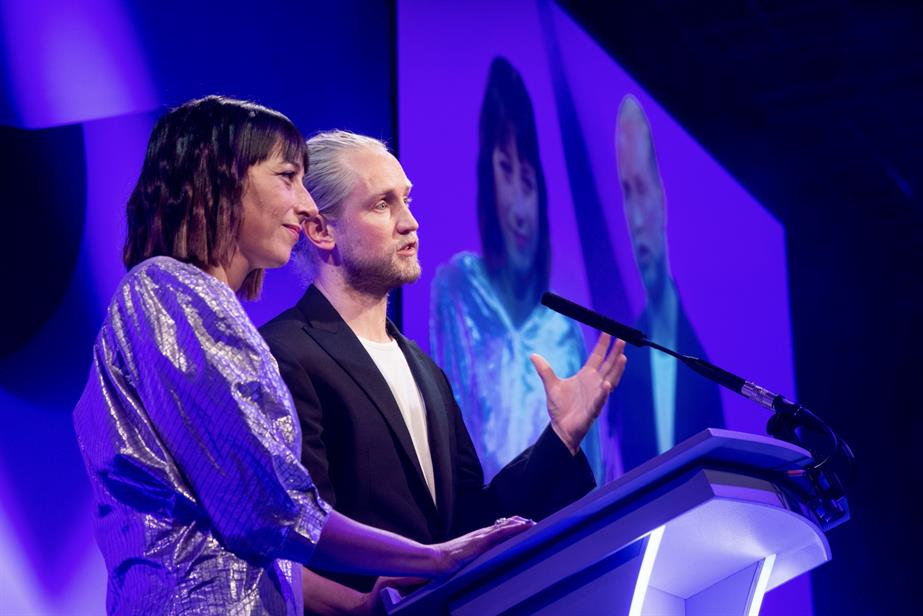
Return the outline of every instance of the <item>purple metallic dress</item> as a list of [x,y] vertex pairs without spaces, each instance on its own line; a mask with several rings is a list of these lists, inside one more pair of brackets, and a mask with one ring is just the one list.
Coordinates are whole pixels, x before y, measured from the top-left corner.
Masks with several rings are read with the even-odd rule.
[[109,614],[302,614],[300,563],[309,559],[330,511],[300,461],[301,435],[293,403],[269,351],[229,286],[195,267],[163,256],[140,263],[124,278],[113,299],[95,345],[89,381],[74,411],[75,427],[96,500],[96,535],[109,572],[107,607]]

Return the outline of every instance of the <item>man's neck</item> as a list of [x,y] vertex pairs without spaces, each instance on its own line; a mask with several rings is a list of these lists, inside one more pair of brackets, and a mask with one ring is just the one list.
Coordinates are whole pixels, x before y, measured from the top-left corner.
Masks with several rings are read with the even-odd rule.
[[386,327],[388,294],[372,294],[355,289],[339,276],[335,275],[320,275],[315,279],[314,284],[337,311],[353,332],[359,337],[376,342],[386,342],[390,340]]

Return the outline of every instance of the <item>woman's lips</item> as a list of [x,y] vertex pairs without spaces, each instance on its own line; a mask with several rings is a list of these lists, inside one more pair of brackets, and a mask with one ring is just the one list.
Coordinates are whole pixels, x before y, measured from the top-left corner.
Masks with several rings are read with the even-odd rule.
[[522,249],[526,248],[529,244],[531,240],[531,235],[529,234],[514,232],[514,239],[516,244],[518,248]]

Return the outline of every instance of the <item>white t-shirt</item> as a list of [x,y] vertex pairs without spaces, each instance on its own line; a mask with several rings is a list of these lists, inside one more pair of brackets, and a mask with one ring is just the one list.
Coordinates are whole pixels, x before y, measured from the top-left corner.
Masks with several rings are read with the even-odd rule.
[[433,467],[429,445],[424,401],[403,353],[395,340],[384,343],[375,342],[359,337],[360,341],[368,352],[388,384],[397,403],[408,430],[429,491],[434,502],[436,502]]

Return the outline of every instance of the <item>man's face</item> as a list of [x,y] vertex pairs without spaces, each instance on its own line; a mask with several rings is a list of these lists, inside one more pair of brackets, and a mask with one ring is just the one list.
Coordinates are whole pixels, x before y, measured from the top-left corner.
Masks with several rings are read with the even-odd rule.
[[538,242],[538,191],[536,179],[536,173],[531,164],[520,157],[515,140],[510,138],[505,145],[495,147],[492,157],[493,172],[495,187],[495,199],[507,263],[515,272],[526,273],[532,269]]
[[343,204],[340,216],[331,224],[335,230],[336,245],[348,283],[355,289],[381,296],[393,288],[415,281],[420,277],[421,269],[418,259],[418,223],[409,210],[411,185],[397,159],[387,152],[369,147],[346,153],[343,161],[354,173],[355,187]]
[[642,119],[636,116],[629,116],[618,120],[616,132],[616,145],[619,179],[622,190],[624,208],[636,261],[646,288],[652,288],[657,280],[665,254],[665,212],[664,199],[659,174],[652,159],[649,128]]

